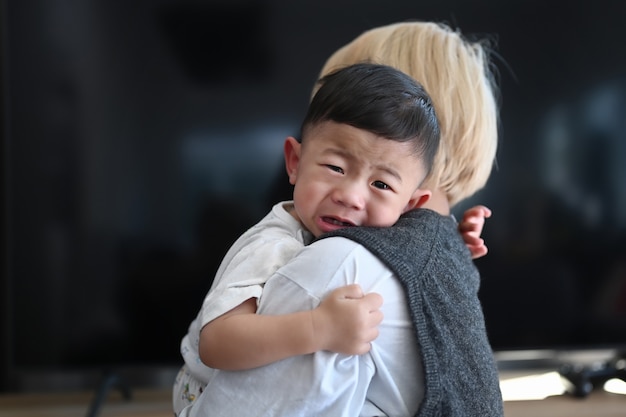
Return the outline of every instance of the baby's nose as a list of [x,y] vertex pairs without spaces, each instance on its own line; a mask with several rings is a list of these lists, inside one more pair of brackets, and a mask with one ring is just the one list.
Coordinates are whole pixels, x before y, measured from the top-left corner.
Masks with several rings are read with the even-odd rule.
[[366,198],[366,190],[364,186],[352,181],[345,181],[340,186],[336,187],[333,193],[332,198],[335,203],[354,209],[359,210],[364,209]]

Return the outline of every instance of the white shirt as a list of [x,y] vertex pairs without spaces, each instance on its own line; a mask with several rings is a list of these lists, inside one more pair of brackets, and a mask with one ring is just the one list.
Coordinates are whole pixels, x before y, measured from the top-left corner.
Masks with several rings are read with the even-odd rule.
[[321,240],[306,247],[267,281],[259,305],[258,314],[283,314],[315,308],[328,293],[337,287],[358,282],[365,292],[377,292],[382,295],[384,319],[379,328],[381,334],[372,344],[372,349],[368,354],[357,356],[342,355],[325,351],[286,359],[266,366],[247,371],[217,371],[194,405],[184,410],[181,416],[284,416],[411,416],[416,413],[423,395],[423,377],[420,358],[403,288],[390,271],[368,251],[351,240],[336,237]]
[[285,210],[284,205],[292,202],[284,202],[275,205],[265,218],[242,234],[231,247],[222,261],[198,315],[189,326],[188,332],[181,341],[181,354],[192,375],[201,383],[207,383],[215,370],[206,366],[201,362],[198,351],[200,331],[210,321],[231,310],[250,298],[260,298],[265,283],[272,274],[296,255],[313,237]]

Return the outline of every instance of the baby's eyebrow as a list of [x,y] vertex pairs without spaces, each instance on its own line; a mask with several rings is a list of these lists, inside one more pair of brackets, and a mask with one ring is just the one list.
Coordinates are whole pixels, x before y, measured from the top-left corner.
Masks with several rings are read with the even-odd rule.
[[335,155],[351,161],[356,161],[357,159],[352,154],[341,148],[336,148],[330,147],[332,148],[327,148],[323,150],[322,154],[324,154]]
[[392,167],[388,165],[382,164],[378,165],[375,165],[376,169],[386,172],[397,179],[401,184],[402,182],[402,178],[398,171]]

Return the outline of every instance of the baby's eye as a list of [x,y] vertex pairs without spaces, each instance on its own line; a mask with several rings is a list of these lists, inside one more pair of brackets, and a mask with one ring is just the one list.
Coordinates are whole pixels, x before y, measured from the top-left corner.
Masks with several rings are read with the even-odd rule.
[[372,183],[372,185],[375,187],[380,189],[385,190],[391,189],[391,187],[382,181],[377,180]]
[[342,174],[344,173],[343,169],[337,166],[331,165],[325,165],[331,170]]

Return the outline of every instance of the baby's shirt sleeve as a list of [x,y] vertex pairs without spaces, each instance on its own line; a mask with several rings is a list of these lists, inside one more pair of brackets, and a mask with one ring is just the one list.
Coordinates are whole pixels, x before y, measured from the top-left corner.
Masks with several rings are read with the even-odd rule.
[[305,246],[295,238],[255,238],[239,249],[223,268],[223,272],[214,286],[205,299],[200,312],[201,328],[209,322],[238,306],[250,298],[256,298],[258,302],[262,294],[264,284],[276,271],[290,260]]

